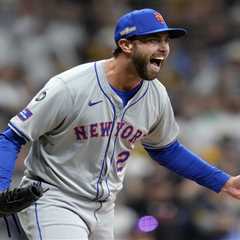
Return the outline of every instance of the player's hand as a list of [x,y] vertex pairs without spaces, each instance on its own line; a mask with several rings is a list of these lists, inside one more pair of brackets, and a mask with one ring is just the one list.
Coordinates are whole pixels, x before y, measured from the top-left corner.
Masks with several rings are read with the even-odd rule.
[[234,177],[230,177],[228,181],[226,182],[221,191],[222,192],[224,192],[233,197],[237,199],[240,199],[240,175]]

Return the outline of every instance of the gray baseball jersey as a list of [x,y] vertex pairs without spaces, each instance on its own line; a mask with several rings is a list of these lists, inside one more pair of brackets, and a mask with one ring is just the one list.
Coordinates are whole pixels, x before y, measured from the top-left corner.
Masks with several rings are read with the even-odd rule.
[[113,90],[106,79],[103,65],[105,60],[100,61],[84,64],[71,69],[52,78],[22,112],[11,119],[9,126],[16,132],[32,143],[30,151],[25,161],[27,174],[39,177],[65,191],[80,195],[89,199],[99,201],[114,200],[117,192],[121,189],[127,162],[136,142],[140,142],[149,148],[160,148],[167,145],[178,136],[178,127],[175,121],[169,98],[164,86],[156,79],[152,81],[144,81],[140,89],[124,108],[121,99]]

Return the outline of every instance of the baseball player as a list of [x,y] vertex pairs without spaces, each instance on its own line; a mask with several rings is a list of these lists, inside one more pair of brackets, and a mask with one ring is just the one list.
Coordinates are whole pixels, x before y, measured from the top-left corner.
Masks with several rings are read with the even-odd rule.
[[158,80],[157,76],[169,54],[169,41],[173,38],[177,38],[186,34],[186,30],[181,28],[169,28],[160,13],[152,9],[143,9],[133,11],[122,16],[117,23],[114,36],[116,47],[112,58],[84,64],[75,67],[52,78],[24,109],[9,121],[8,128],[1,133],[0,144],[0,190],[9,188],[16,158],[22,146],[27,142],[31,142],[31,149],[25,161],[26,169],[21,183],[22,187],[33,182],[41,182],[42,186],[50,189],[35,204],[19,213],[20,222],[29,239],[34,240],[66,239],[97,240],[113,240],[114,203],[117,193],[121,190],[128,160],[132,150],[137,142],[141,142],[151,157],[161,165],[216,192],[225,192],[240,200],[240,176],[230,176],[223,171],[209,164],[182,145],[178,140],[178,128],[166,89]]

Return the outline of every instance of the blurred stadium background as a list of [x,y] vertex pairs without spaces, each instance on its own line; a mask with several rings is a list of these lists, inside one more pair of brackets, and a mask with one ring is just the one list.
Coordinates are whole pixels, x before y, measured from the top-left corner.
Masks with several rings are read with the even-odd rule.
[[[119,15],[136,8],[150,7],[160,11],[169,25],[185,27],[190,31],[187,37],[171,43],[171,55],[159,79],[167,86],[181,131],[180,138],[184,144],[201,155],[206,159],[232,174],[240,174],[240,2],[236,0],[123,0],[87,0],[0,0],[0,131],[5,128],[9,119],[22,109],[25,105],[50,77],[62,71],[84,62],[110,57],[114,47],[113,36],[114,25]],[[129,163],[124,189],[119,196],[116,209],[115,231],[117,240],[240,240],[240,202],[211,192],[162,168],[148,158],[142,148],[138,146]],[[17,162],[13,185],[17,185],[24,169],[23,161],[29,147],[27,145],[21,153]],[[4,223],[0,221],[0,239],[8,239]],[[14,232],[14,239],[25,239]],[[13,232],[15,227],[11,225]]]

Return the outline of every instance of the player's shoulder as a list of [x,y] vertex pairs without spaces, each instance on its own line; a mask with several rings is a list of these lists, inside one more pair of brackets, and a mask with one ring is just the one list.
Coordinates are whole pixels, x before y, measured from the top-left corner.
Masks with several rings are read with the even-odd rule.
[[81,64],[71,68],[55,76],[57,78],[61,78],[64,82],[69,83],[67,82],[72,82],[81,80],[82,78],[87,79],[90,77],[95,75],[94,64],[94,62],[89,62],[87,63]]
[[93,85],[96,84],[96,75],[94,67],[95,62],[88,62],[90,63],[85,63],[74,67],[59,74],[53,78],[61,80],[72,96],[75,96],[80,94],[85,91],[86,93],[86,89],[90,89],[88,88]]
[[160,79],[155,79],[149,82],[149,84],[148,92],[147,93],[148,103],[150,106],[154,106],[155,109],[159,109],[159,112],[161,112],[161,109],[166,105],[169,100],[169,98],[168,93],[166,87],[158,80]]
[[165,86],[160,82],[160,80],[156,78],[157,79],[155,79],[150,82],[150,92],[151,90],[152,94],[155,94],[159,96],[168,95],[167,92],[167,90]]
[[159,114],[161,115],[161,114],[165,108],[167,106],[171,106],[171,102],[166,88],[160,81],[159,79],[155,79],[149,82],[149,88],[147,96],[148,96],[148,105],[152,107],[154,109],[153,111],[157,109]]

